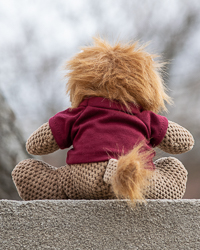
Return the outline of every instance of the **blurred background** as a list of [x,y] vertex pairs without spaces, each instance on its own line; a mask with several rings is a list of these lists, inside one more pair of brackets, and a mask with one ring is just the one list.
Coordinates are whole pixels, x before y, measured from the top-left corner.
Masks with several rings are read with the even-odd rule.
[[[200,198],[200,133],[199,129],[200,117],[200,1],[196,0],[104,0],[100,1],[94,0],[37,0],[33,1],[19,0],[0,0],[0,130],[0,199],[20,199],[12,182],[11,171],[19,161],[31,157],[25,151],[25,142],[31,133],[56,113],[70,107],[69,97],[65,93],[65,84],[63,66],[66,60],[80,51],[81,47],[92,43],[92,37],[99,35],[113,43],[117,41],[126,42],[132,40],[140,40],[141,44],[151,41],[147,49],[150,53],[157,53],[161,55],[163,60],[168,62],[164,78],[169,90],[169,95],[174,99],[174,105],[169,108],[169,113],[163,115],[189,129],[195,138],[195,145],[194,150],[176,157],[182,161],[189,173],[187,188],[184,198]],[[66,150],[39,158],[55,166],[65,165]],[[158,156],[166,156],[160,150]]]

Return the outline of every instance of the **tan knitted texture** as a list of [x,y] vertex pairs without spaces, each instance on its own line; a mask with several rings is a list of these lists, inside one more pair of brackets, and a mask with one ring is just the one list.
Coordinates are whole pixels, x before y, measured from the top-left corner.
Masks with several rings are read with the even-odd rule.
[[173,122],[169,121],[168,126],[167,132],[164,138],[160,144],[158,146],[160,149],[168,153],[175,154],[180,154],[188,151],[192,149],[194,144],[194,139],[190,132],[186,129],[179,125]]
[[65,192],[70,199],[111,199],[115,198],[114,194],[111,190],[111,186],[107,184],[103,181],[103,178],[108,162],[100,162],[96,163],[75,164],[68,166],[62,167],[59,171],[61,174],[62,187]]
[[59,188],[59,180],[57,172],[57,168],[51,166],[41,161],[36,160],[32,159],[28,159],[20,162],[14,169],[12,173],[12,177],[17,189],[20,196],[23,200],[48,199],[65,199],[67,198],[63,191]]
[[110,159],[108,163],[108,165],[106,169],[105,173],[103,177],[104,182],[108,184],[111,184],[111,177],[115,174],[117,167],[117,162],[119,162],[115,159]]
[[187,171],[181,162],[177,159],[173,157],[163,157],[154,162],[154,163],[156,167],[155,174],[151,180],[151,184],[146,193],[146,198],[149,199],[181,199],[183,196],[185,192],[188,172]]
[[27,141],[26,146],[27,151],[29,154],[36,155],[42,155],[52,153],[57,150],[59,149],[59,147],[56,142],[54,138],[48,122],[39,127],[32,135],[31,135]]
[[87,164],[83,164],[67,165],[60,168],[56,168],[49,165],[41,161],[29,159],[19,163],[14,169],[12,173],[13,180],[20,196],[24,200],[47,199],[111,199],[116,198],[111,190],[111,186],[107,184],[103,181],[103,176],[108,162],[102,162]]
[[[112,199],[116,198],[112,190],[111,186],[103,181],[104,176],[108,162],[103,162],[83,164],[66,165],[66,166],[59,168],[53,167],[41,161],[29,159],[19,163],[15,168],[12,173],[13,180],[17,188],[20,197],[24,200],[51,199]],[[187,178],[187,172],[181,162],[174,158],[169,157],[167,158],[161,158],[155,162],[156,168],[156,175],[151,181],[151,185],[148,190],[145,197],[148,199],[178,199],[183,197],[185,190]],[[112,163],[112,168],[116,163],[116,161]]]

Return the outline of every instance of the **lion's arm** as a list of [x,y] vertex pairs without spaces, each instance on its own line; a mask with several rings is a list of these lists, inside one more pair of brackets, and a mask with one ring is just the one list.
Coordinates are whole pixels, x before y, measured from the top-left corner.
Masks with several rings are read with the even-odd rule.
[[60,148],[59,147],[56,142],[54,138],[48,122],[47,122],[37,129],[28,139],[26,145],[26,149],[29,154],[36,155],[43,155],[51,153],[52,153]]
[[168,153],[175,154],[179,154],[184,153],[192,149],[194,145],[194,139],[192,135],[188,130],[177,124],[173,122],[169,121],[168,126],[167,132],[164,138],[160,144],[158,146],[160,149]]

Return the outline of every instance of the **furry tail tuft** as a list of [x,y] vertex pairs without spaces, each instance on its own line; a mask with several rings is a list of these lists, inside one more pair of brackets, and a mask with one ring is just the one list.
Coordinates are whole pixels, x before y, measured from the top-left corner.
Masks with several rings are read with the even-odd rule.
[[112,187],[115,194],[118,198],[130,199],[132,204],[135,205],[137,199],[140,203],[145,200],[145,191],[149,184],[149,180],[150,180],[152,176],[154,171],[147,169],[149,165],[149,159],[150,155],[155,151],[151,150],[145,150],[144,146],[144,142],[142,142],[136,146],[127,154],[119,158],[116,172],[112,178]]

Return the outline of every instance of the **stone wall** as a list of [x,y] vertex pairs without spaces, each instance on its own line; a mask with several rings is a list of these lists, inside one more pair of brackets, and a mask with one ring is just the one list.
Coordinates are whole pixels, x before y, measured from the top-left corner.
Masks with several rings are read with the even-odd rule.
[[130,208],[124,200],[100,200],[96,201],[90,200],[54,200],[32,201],[28,202],[20,201],[0,200],[0,249],[85,249],[103,249],[107,250],[118,249],[139,249],[146,250],[151,249],[156,250],[163,249],[182,249],[194,250],[200,249],[200,200],[179,200],[175,201],[167,200],[150,200],[145,204],[138,205],[135,209]]

